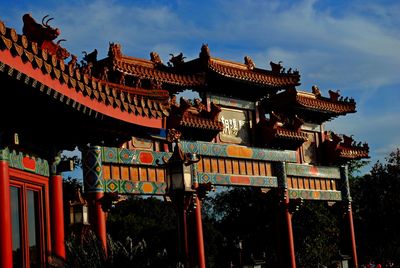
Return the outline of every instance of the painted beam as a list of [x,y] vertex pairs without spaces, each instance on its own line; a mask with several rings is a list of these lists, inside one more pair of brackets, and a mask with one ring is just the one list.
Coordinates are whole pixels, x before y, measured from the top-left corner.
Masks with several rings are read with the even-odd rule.
[[342,195],[340,191],[314,190],[293,189],[288,189],[289,199],[294,199],[301,198],[305,200],[315,200],[334,201],[341,201],[342,199]]
[[207,142],[203,142],[181,141],[182,150],[186,153],[195,153],[200,155],[218,157],[239,158],[246,159],[270,161],[296,162],[296,152],[287,150],[277,150],[256,148],[236,145],[226,144],[220,144]]
[[157,159],[161,165],[163,163],[162,159],[164,157],[168,159],[172,154],[167,152],[158,152],[146,150],[131,150],[124,148],[101,147],[102,163],[112,163],[125,164],[142,165],[157,166]]
[[167,183],[161,182],[148,182],[144,181],[138,182],[129,181],[118,179],[112,179],[108,180],[101,180],[99,181],[105,193],[111,193],[116,192],[122,194],[133,194],[154,195],[162,195],[166,194]]
[[236,175],[226,174],[206,173],[202,173],[198,172],[196,177],[199,184],[205,184],[210,183],[214,185],[227,186],[242,186],[265,187],[277,187],[278,185],[277,178],[273,176],[254,176]]
[[334,167],[316,166],[302,164],[286,163],[286,175],[288,176],[309,177],[321,178],[332,179],[340,179],[341,177],[340,170],[338,167]]
[[43,159],[35,157],[30,156],[22,153],[15,150],[10,150],[8,148],[0,150],[0,160],[4,160],[8,162],[10,168],[13,168],[33,173],[42,176],[49,177],[50,171],[49,165],[47,161]]

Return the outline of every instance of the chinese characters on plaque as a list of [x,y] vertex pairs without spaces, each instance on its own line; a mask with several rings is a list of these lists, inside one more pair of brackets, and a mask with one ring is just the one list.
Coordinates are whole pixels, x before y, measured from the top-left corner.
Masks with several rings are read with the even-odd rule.
[[251,119],[247,110],[238,110],[223,108],[219,116],[219,120],[223,123],[224,127],[222,132],[220,132],[219,137],[222,142],[238,144],[247,145],[249,144],[250,130],[250,123]]

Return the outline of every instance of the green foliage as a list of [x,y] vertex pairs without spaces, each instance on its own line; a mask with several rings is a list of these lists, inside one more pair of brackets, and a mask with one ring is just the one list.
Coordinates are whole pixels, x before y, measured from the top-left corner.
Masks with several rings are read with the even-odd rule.
[[144,266],[134,266],[137,267],[172,267],[177,258],[177,223],[175,211],[171,203],[165,202],[155,198],[145,198],[132,197],[125,201],[118,203],[116,207],[109,212],[107,223],[107,229],[112,237],[123,242],[127,236],[131,237],[133,245],[141,242],[139,241],[146,241],[147,248],[139,258],[137,258],[137,263]]
[[[227,267],[230,262],[238,263],[239,250],[236,243],[241,240],[243,245],[242,260],[247,263],[251,262],[251,258],[264,260],[267,267],[278,267],[277,256],[278,239],[283,239],[281,232],[287,231],[277,220],[278,211],[282,212],[276,192],[272,191],[266,194],[262,194],[259,189],[249,188],[234,188],[228,191],[218,193],[212,198],[207,200],[204,205],[205,212],[204,229],[208,224],[213,226],[213,234],[205,235],[206,246],[213,243],[217,250],[213,251],[210,247],[206,252],[209,263],[208,267]],[[307,202],[299,210],[293,214],[293,221],[296,255],[299,267],[315,267],[319,264],[328,265],[338,258],[340,234],[337,211],[327,206],[326,202]]]
[[336,260],[339,254],[340,234],[338,217],[339,213],[334,208],[330,208],[325,202],[314,202],[305,202],[304,206],[300,208],[298,212],[294,213],[293,220],[293,230],[294,234],[296,255],[298,260],[299,267],[317,267],[319,263],[326,265],[331,263]]
[[101,268],[124,267],[151,267],[140,261],[147,250],[145,241],[140,241],[136,244],[128,237],[122,242],[113,240],[109,234],[107,237],[107,254],[106,254],[101,242],[90,228],[85,226],[77,226],[68,236],[66,240],[66,245],[67,261],[65,264],[65,268]]
[[385,163],[378,162],[372,167],[371,174],[366,175],[351,181],[351,188],[353,200],[353,209],[359,254],[361,261],[365,263],[369,258],[381,260],[390,259],[400,262],[400,209],[400,198],[398,197],[400,190],[400,150],[398,149],[388,155]]

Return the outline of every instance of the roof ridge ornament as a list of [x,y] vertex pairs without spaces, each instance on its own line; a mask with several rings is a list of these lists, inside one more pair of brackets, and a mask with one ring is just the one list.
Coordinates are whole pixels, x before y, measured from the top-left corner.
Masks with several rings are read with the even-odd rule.
[[208,44],[203,43],[201,47],[201,50],[199,54],[199,58],[202,59],[206,60],[208,61],[211,57],[210,50],[208,46]]
[[154,52],[150,52],[150,59],[156,66],[163,65],[163,63],[158,53],[153,51]]
[[252,59],[250,58],[252,57],[246,56],[244,58],[244,62],[247,67],[249,70],[253,70],[256,67]]

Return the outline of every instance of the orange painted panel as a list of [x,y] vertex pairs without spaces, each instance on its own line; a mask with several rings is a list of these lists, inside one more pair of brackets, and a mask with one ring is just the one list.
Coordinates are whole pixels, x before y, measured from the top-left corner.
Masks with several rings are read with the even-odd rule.
[[249,175],[253,175],[252,161],[247,160],[246,163],[246,173]]
[[239,164],[238,160],[232,160],[232,174],[240,174],[239,171]]
[[209,158],[203,158],[204,172],[211,172],[211,163]]
[[156,168],[156,173],[157,179],[155,179],[159,182],[165,182],[165,173],[164,169],[158,168]]
[[149,167],[148,170],[148,181],[156,181],[156,172],[155,168],[151,167]]
[[139,181],[147,181],[148,177],[147,176],[147,169],[143,167],[139,167]]
[[332,190],[337,190],[337,187],[336,180],[331,180]]
[[304,189],[304,185],[303,180],[304,182],[303,178],[299,178],[298,181],[298,188],[300,189]]
[[111,170],[110,166],[111,165],[103,164],[103,179],[107,180],[111,179]]
[[241,175],[246,175],[246,164],[244,160],[239,160],[239,170]]
[[327,186],[326,188],[326,179],[321,179],[321,188],[322,190],[326,190]]
[[231,159],[225,159],[225,163],[226,171],[227,174],[232,174],[233,172],[232,167],[232,163]]
[[297,178],[293,178],[293,180],[292,184],[294,189],[298,189],[298,179]]
[[138,167],[130,167],[130,180],[135,181],[139,181],[139,174]]
[[310,179],[309,178],[305,178],[304,181],[304,189],[310,189]]
[[287,182],[288,188],[293,188],[292,185],[292,177],[287,177]]
[[263,162],[259,162],[260,166],[259,164],[260,171],[260,175],[262,176],[265,176],[266,174],[266,170],[265,163]]
[[211,167],[212,173],[219,173],[218,164],[218,162],[216,158],[212,158],[210,159],[211,163]]
[[315,179],[315,187],[317,190],[321,190],[321,184],[319,179]]
[[315,182],[313,178],[308,179],[310,180],[310,189],[316,189],[315,184]]
[[203,172],[204,170],[203,165],[203,161],[205,160],[201,159],[197,164],[198,173],[199,172]]
[[129,180],[129,167],[125,166],[121,166],[121,179],[124,180]]
[[227,146],[227,154],[232,157],[240,157],[249,158],[251,157],[253,153],[252,149],[246,147],[242,147],[231,145],[229,146]]
[[225,163],[224,159],[218,159],[218,165],[219,173],[225,174],[226,172],[225,167]]
[[259,161],[255,161],[253,164],[253,172],[255,176],[256,176],[260,175],[259,170]]
[[272,174],[272,167],[271,163],[265,163],[266,170],[266,174],[267,176],[271,176]]
[[118,166],[112,166],[111,169],[111,175],[112,179],[121,179],[120,174],[120,167]]

